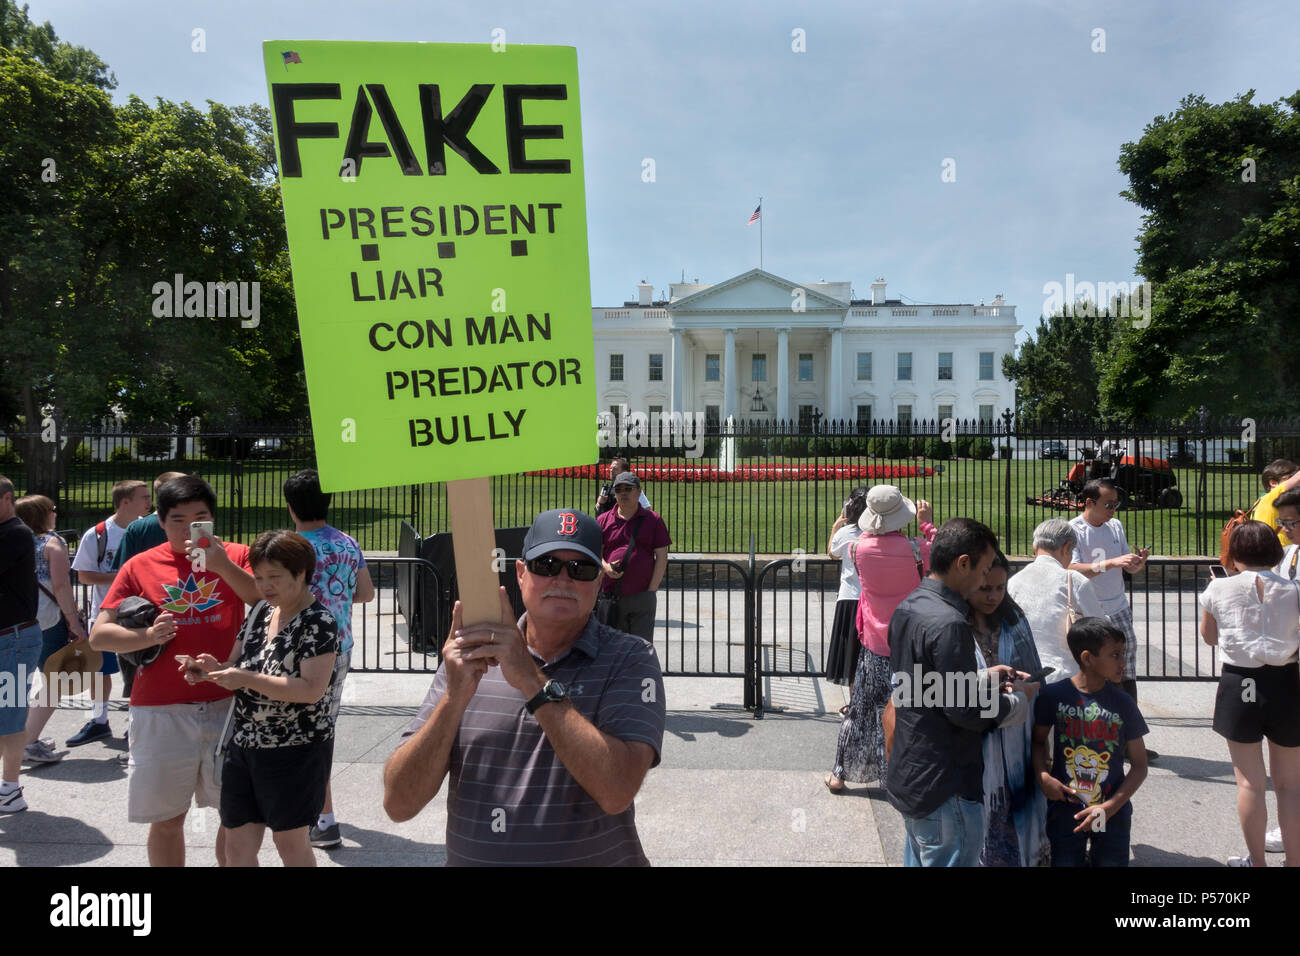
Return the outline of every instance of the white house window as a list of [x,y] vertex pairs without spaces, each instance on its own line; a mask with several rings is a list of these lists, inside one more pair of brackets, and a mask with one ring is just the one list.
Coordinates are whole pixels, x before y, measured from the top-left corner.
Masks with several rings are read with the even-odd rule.
[[857,375],[856,377],[858,381],[870,381],[872,378],[872,352],[860,352],[856,354],[857,366]]
[[720,357],[718,353],[705,354],[705,382],[720,382]]
[[897,380],[902,381],[910,381],[912,378],[912,352],[899,352],[897,358]]
[[953,418],[953,410],[954,406],[950,404],[942,404],[938,406],[938,417],[941,427],[944,422]]
[[649,353],[648,377],[649,381],[663,381],[663,353]]
[[803,382],[809,382],[813,381],[813,357],[812,353],[800,353],[798,357],[798,381]]
[[872,404],[858,404],[856,407],[856,424],[859,430],[866,430],[870,426],[872,415]]
[[979,352],[979,380],[984,381],[992,381],[994,377],[993,370],[994,352]]
[[609,376],[609,381],[622,381],[624,368],[623,365],[623,354],[619,353],[613,353],[610,355]]
[[910,431],[912,424],[912,405],[908,404],[902,404],[898,406],[897,417],[898,431],[903,432]]
[[952,380],[953,376],[953,352],[938,352],[938,380]]
[[798,418],[800,430],[810,430],[813,424],[813,418],[814,406],[809,404],[802,404],[798,406]]
[[720,407],[715,404],[707,404],[705,407],[705,424],[707,430],[716,431],[720,426]]
[[990,404],[981,404],[979,407],[979,420],[981,425],[988,426],[992,425],[994,417],[994,405]]
[[752,355],[751,372],[751,381],[756,382],[767,382],[766,365],[766,353],[756,353]]
[[653,422],[653,416],[657,415],[662,416],[663,412],[663,405],[648,405],[648,413]]

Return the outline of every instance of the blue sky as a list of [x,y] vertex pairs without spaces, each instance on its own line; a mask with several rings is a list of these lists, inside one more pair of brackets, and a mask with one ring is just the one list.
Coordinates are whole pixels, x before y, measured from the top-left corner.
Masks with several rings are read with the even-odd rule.
[[[620,305],[644,277],[658,292],[683,277],[714,283],[758,265],[759,226],[745,226],[760,194],[764,199],[765,268],[795,281],[850,281],[861,298],[877,274],[887,277],[889,295],[924,302],[980,302],[1002,292],[1031,329],[1042,309],[1047,281],[1132,281],[1140,212],[1118,194],[1127,185],[1116,166],[1120,146],[1191,92],[1219,102],[1253,88],[1258,101],[1271,101],[1300,89],[1300,38],[1294,6],[1283,2],[1109,2],[571,3],[291,0],[121,0],[28,0],[33,20],[51,20],[60,37],[95,50],[116,73],[117,95],[232,104],[267,101],[259,43],[276,38],[491,42],[493,29],[505,29],[507,42],[575,45],[581,85],[593,304]],[[207,52],[191,52],[191,30],[206,30]],[[956,182],[941,181],[944,159],[955,160]],[[645,158],[655,159],[656,180],[641,181]],[[1093,52],[1095,29],[1105,30],[1105,52]],[[793,51],[795,30],[803,30],[805,52]]]

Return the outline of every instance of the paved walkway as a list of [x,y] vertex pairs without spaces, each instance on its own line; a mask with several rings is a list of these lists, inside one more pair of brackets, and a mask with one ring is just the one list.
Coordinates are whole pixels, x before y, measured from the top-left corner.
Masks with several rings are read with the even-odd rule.
[[[661,765],[650,773],[636,802],[638,825],[647,854],[656,865],[901,865],[902,821],[876,788],[854,786],[846,796],[829,795],[821,781],[833,760],[843,689],[814,679],[772,679],[766,691],[772,711],[757,721],[741,708],[740,680],[673,678],[667,680],[668,722]],[[1214,683],[1143,683],[1139,697],[1152,732],[1147,743],[1162,754],[1135,800],[1132,864],[1143,866],[1217,865],[1243,849],[1235,811],[1235,786],[1225,744],[1210,729]],[[441,795],[413,821],[395,825],[382,813],[381,769],[428,687],[427,676],[351,675],[340,720],[333,783],[344,842],[340,849],[316,852],[319,864],[344,866],[435,865],[444,862],[445,799]],[[0,818],[0,865],[145,866],[146,827],[126,822],[126,770],[117,760],[126,714],[115,710],[111,716],[116,739],[71,750],[62,762],[23,774],[30,811]],[[212,865],[216,814],[194,811],[187,839],[191,864]],[[51,719],[46,734],[61,743],[87,719],[85,710],[62,709]],[[269,839],[261,855],[263,865],[279,865]]]

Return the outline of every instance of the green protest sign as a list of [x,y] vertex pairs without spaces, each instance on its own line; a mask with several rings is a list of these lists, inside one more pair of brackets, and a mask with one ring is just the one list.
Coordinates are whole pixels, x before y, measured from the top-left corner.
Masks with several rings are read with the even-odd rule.
[[576,51],[567,47],[303,41],[270,41],[263,45],[318,466],[326,491],[447,480],[589,463],[596,453],[593,349]]

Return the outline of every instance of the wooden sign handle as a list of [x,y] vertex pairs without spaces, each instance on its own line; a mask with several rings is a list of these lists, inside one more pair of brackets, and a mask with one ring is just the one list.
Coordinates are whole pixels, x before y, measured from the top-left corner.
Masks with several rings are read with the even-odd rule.
[[501,622],[501,605],[498,591],[499,581],[494,562],[496,542],[489,479],[485,477],[448,481],[446,489],[460,602],[462,606],[464,625]]

